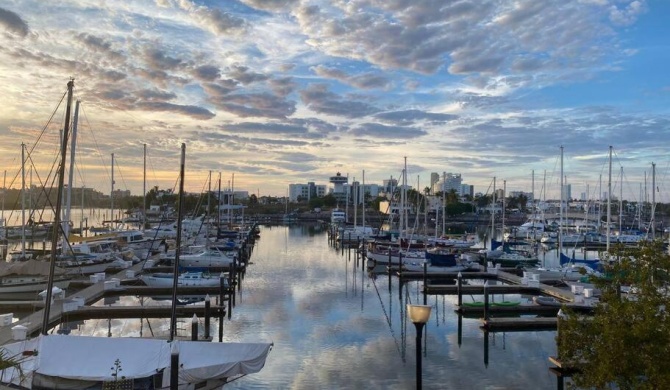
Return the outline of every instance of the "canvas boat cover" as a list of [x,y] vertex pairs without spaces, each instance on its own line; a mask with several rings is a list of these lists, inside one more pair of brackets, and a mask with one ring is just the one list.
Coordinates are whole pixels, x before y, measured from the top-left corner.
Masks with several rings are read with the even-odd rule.
[[172,342],[160,339],[142,338],[109,338],[84,336],[52,335],[42,336],[17,342],[0,347],[6,357],[15,357],[20,360],[20,368],[8,368],[0,371],[0,379],[2,383],[14,385],[29,389],[38,386],[50,388],[81,388],[99,382],[114,381],[113,368],[117,359],[122,370],[118,373],[128,379],[147,378],[163,371],[163,385],[169,385],[169,374],[171,351],[174,345],[179,352],[179,374],[180,388],[184,385],[197,383],[212,379],[230,378],[255,373],[262,369],[272,345],[268,343],[224,343],[176,340]]

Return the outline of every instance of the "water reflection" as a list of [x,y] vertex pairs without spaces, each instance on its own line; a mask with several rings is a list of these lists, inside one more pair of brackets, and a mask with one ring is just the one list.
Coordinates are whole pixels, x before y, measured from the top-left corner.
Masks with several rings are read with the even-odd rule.
[[[406,303],[423,303],[422,281],[399,282],[396,276],[388,276],[383,269],[368,271],[365,262],[354,251],[330,246],[324,229],[318,225],[263,226],[230,320],[213,320],[212,333],[221,330],[224,341],[273,342],[274,347],[262,372],[229,384],[226,388],[253,389],[341,389],[409,389],[415,386],[414,329],[405,312]],[[427,389],[503,388],[507,389],[552,388],[556,387],[556,377],[549,372],[548,356],[555,354],[555,332],[483,333],[478,318],[462,318],[455,312],[456,296],[430,295],[425,301],[434,308],[432,317],[425,327],[423,369],[423,386]],[[168,333],[169,319],[139,319],[135,320],[91,320],[76,326],[72,333],[101,335],[158,336]],[[116,305],[140,305],[140,297],[122,297]],[[170,304],[143,297],[143,305]]]

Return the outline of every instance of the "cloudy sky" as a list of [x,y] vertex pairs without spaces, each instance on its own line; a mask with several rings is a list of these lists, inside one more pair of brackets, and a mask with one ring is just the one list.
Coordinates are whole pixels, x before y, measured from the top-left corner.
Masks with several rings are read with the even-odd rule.
[[[360,180],[365,169],[366,184],[400,176],[406,155],[410,183],[426,187],[430,172],[458,172],[480,192],[487,192],[494,175],[500,188],[504,179],[508,190],[531,190],[531,174],[534,169],[536,193],[545,181],[549,194],[560,180],[560,146],[564,145],[564,174],[576,197],[588,187],[593,194],[602,174],[605,189],[608,176],[608,147],[613,145],[613,193],[623,188],[626,198],[638,199],[645,174],[651,183],[651,163],[656,162],[657,200],[664,198],[664,179],[668,170],[670,79],[668,74],[670,2],[646,0],[501,1],[497,0],[238,0],[222,1],[160,0],[114,1],[66,0],[55,2],[32,0],[4,0],[0,6],[0,163],[6,168],[8,187],[20,165],[20,142],[35,147],[31,160],[52,158],[63,116],[58,106],[70,77],[75,78],[75,97],[81,100],[75,185],[109,190],[111,154],[116,156],[116,187],[141,193],[143,144],[147,144],[147,184],[173,188],[178,177],[180,144],[186,142],[186,188],[195,191],[206,188],[208,172],[221,173],[224,188],[235,174],[235,188],[273,195],[285,195],[289,182],[327,184],[327,178],[338,171]],[[623,184],[618,184],[621,166],[624,170]]]

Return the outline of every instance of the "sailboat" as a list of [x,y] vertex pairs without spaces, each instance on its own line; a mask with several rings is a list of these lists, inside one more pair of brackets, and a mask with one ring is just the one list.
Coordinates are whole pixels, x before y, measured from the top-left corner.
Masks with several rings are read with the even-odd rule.
[[[0,383],[13,388],[27,389],[82,388],[126,388],[215,389],[220,388],[231,379],[260,371],[263,367],[272,345],[271,343],[219,343],[175,340],[177,277],[173,281],[172,311],[169,340],[123,337],[117,338],[59,335],[49,334],[50,304],[45,306],[41,333],[38,337],[25,339],[26,327],[19,325],[12,328],[18,341],[1,346],[0,352],[7,357],[13,357],[13,363],[0,370]],[[60,227],[60,217],[67,139],[74,81],[70,80],[68,84],[68,98],[62,140],[61,157],[62,161],[59,171],[59,186],[52,243],[49,280],[45,302],[51,302],[53,287],[56,253],[57,231]],[[184,161],[185,145],[182,143],[182,156],[180,193],[183,194]]]

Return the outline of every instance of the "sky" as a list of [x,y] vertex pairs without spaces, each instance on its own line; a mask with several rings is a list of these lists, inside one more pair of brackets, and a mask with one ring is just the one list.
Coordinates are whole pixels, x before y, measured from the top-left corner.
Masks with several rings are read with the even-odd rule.
[[220,173],[222,186],[264,195],[285,196],[290,183],[326,184],[337,171],[370,185],[401,176],[406,156],[408,184],[425,189],[433,172],[459,173],[477,192],[490,193],[494,176],[497,187],[512,191],[534,191],[537,197],[559,195],[562,145],[564,179],[575,197],[586,191],[590,199],[607,190],[609,179],[609,149],[612,145],[612,194],[632,200],[651,199],[652,166],[655,162],[656,201],[667,201],[670,134],[670,40],[670,1],[645,0],[500,1],[496,0],[239,0],[217,1],[165,0],[106,1],[87,0],[3,0],[0,4],[0,163],[5,168],[7,187],[20,187],[21,142],[29,149],[33,182],[49,179],[64,119],[63,98],[68,80],[74,77],[74,98],[80,100],[74,185],[110,191],[113,153],[115,189],[142,193],[146,144],[146,187],[174,188],[178,184],[181,143],[186,144],[185,187],[188,192],[208,189],[210,170],[214,189]]

